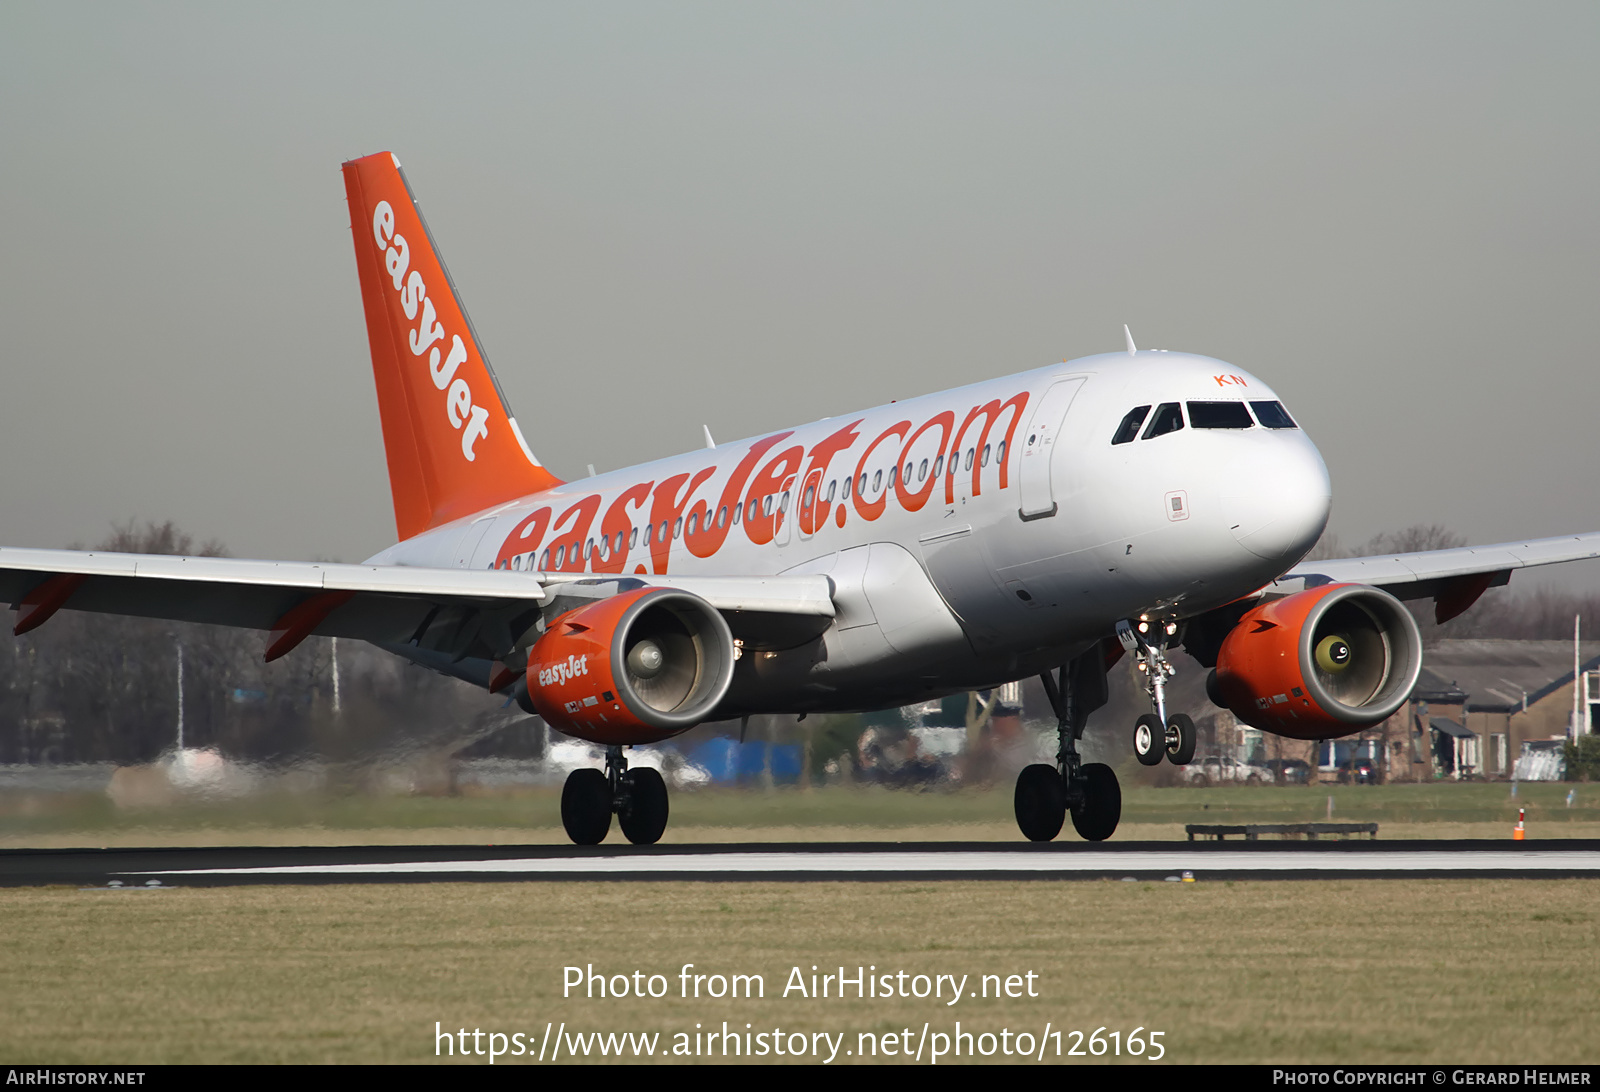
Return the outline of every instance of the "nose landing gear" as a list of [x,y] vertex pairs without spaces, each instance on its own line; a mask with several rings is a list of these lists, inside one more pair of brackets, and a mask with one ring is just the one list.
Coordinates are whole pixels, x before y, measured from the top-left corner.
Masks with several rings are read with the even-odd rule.
[[1135,755],[1140,763],[1147,766],[1158,765],[1164,756],[1175,765],[1187,765],[1193,758],[1197,740],[1195,727],[1191,718],[1181,713],[1166,715],[1165,690],[1166,680],[1177,672],[1164,655],[1165,641],[1176,633],[1176,625],[1168,623],[1157,643],[1152,644],[1126,620],[1117,624],[1117,636],[1124,648],[1137,656],[1139,670],[1146,675],[1145,686],[1155,712],[1140,716],[1134,726],[1133,743]]
[[617,814],[623,834],[634,844],[653,844],[659,840],[667,825],[669,806],[667,790],[659,771],[645,767],[630,771],[621,746],[610,746],[607,751],[605,772],[590,768],[575,770],[569,775],[563,790],[561,808],[563,825],[570,839],[578,845],[597,845],[608,835],[613,813]]
[[1083,733],[1089,713],[1103,705],[1108,697],[1103,656],[1098,644],[1054,673],[1046,672],[1040,676],[1058,719],[1058,748],[1056,765],[1037,763],[1026,767],[1017,780],[1013,807],[1020,831],[1031,841],[1051,841],[1057,836],[1070,812],[1074,828],[1085,840],[1098,841],[1111,837],[1120,819],[1120,788],[1111,767],[1098,763],[1083,763],[1075,745]]

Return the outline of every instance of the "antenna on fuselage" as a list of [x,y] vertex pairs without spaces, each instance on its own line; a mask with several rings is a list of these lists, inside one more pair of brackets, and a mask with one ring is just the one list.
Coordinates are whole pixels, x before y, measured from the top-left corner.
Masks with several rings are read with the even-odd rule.
[[1128,354],[1132,356],[1137,353],[1137,349],[1129,327],[1126,323],[1124,329]]
[[703,430],[706,449],[714,449],[716,445],[708,426],[703,424]]

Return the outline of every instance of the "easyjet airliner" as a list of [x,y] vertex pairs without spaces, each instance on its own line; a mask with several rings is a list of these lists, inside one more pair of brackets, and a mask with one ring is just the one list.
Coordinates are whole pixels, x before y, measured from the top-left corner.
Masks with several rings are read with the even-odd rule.
[[1026,767],[1015,786],[1016,821],[1030,840],[1054,839],[1068,815],[1083,838],[1107,839],[1119,823],[1121,790],[1109,766],[1081,761],[1077,747],[1089,715],[1107,700],[1107,668],[1126,653],[1143,667],[1152,710],[1128,727],[1140,762],[1189,762],[1197,739],[1189,717],[1166,711],[1167,651],[1180,644],[1207,669],[1210,698],[1258,729],[1307,740],[1343,736],[1384,720],[1408,698],[1422,664],[1419,631],[1400,599],[1432,598],[1440,621],[1457,615],[1516,568],[1600,556],[1600,533],[1458,550],[1301,564],[1328,521],[1331,483],[1319,453],[1282,400],[1259,377],[1204,355],[1127,348],[715,446],[621,471],[563,483],[540,464],[506,403],[396,158],[384,152],[343,165],[399,541],[361,565],[0,549],[0,588],[15,605],[19,635],[64,608],[260,628],[271,661],[313,634],[355,638],[514,699],[558,730],[608,747],[607,768],[574,771],[562,792],[562,821],[575,843],[599,843],[615,817],[631,842],[655,843],[668,823],[668,793],[654,769],[629,769],[625,748],[664,740],[702,722],[758,714],[869,710],[1039,675],[1059,718],[1056,763]]

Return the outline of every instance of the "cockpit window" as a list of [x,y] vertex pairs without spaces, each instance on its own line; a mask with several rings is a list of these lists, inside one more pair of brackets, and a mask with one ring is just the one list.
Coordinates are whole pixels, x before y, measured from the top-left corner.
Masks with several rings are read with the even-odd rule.
[[1139,429],[1151,408],[1148,404],[1131,409],[1122,420],[1111,441],[1113,445],[1125,444],[1137,438]]
[[1250,403],[1259,421],[1264,427],[1271,429],[1294,429],[1298,427],[1283,407],[1278,401],[1262,401]]
[[1191,426],[1197,429],[1245,429],[1253,427],[1253,422],[1243,402],[1202,402],[1192,401],[1187,403],[1188,414]]
[[1146,440],[1182,429],[1184,425],[1181,409],[1178,402],[1159,404],[1143,436]]

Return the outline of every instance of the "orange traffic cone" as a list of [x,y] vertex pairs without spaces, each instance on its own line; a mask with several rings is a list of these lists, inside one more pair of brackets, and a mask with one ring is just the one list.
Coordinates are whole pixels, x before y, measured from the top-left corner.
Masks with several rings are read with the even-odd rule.
[[1525,829],[1524,825],[1525,809],[1519,808],[1519,817],[1512,834],[1513,840],[1525,840]]

